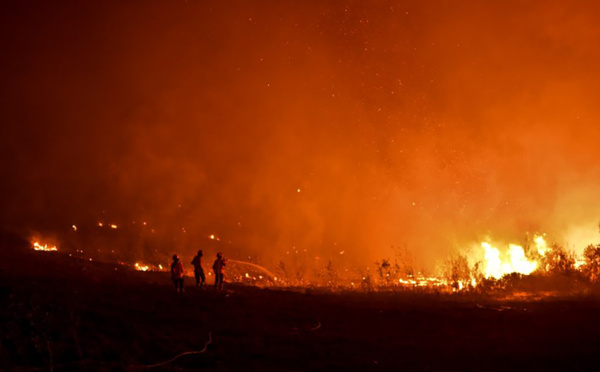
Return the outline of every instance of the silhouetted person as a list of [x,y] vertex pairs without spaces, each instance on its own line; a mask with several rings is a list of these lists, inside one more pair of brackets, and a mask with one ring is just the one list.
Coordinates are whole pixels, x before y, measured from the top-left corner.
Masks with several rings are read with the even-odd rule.
[[177,292],[184,292],[183,282],[184,274],[184,269],[183,265],[179,259],[179,257],[176,253],[173,257],[173,262],[171,265],[171,272],[173,281]]
[[197,286],[203,286],[205,283],[205,274],[202,265],[202,261],[203,251],[199,250],[197,254],[193,259],[191,263],[194,267],[194,272]]
[[215,289],[223,290],[224,272],[224,268],[226,264],[226,259],[223,258],[222,253],[219,252],[217,255],[217,259],[214,262],[213,266],[213,270],[215,274]]

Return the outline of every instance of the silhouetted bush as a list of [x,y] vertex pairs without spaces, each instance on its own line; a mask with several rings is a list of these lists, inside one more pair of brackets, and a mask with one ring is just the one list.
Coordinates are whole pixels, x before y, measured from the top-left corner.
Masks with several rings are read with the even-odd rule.
[[553,273],[570,274],[575,272],[575,256],[573,252],[569,252],[561,246],[557,244],[553,244],[551,248],[543,258],[542,261],[543,266],[542,269],[549,273]]
[[461,289],[461,282],[463,286],[470,282],[471,276],[471,271],[466,257],[462,255],[458,255],[450,259],[450,273],[449,278],[451,282],[451,286],[457,289]]
[[585,248],[583,255],[584,255],[585,263],[583,270],[586,275],[591,282],[597,282],[600,277],[600,244],[596,245],[590,245]]
[[400,267],[396,261],[393,265],[389,259],[383,259],[380,264],[379,260],[376,262],[377,268],[381,281],[387,284],[397,282],[401,273]]

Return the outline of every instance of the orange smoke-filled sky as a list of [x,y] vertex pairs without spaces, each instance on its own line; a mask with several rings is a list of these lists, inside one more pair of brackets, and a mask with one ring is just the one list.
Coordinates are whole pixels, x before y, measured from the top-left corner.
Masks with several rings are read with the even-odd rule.
[[417,260],[430,263],[486,236],[519,240],[528,232],[546,231],[562,244],[576,246],[595,242],[600,216],[600,105],[600,4],[594,1],[251,1],[154,1],[122,2],[23,1],[9,5],[0,17],[2,150],[2,223],[6,226],[49,230],[108,218],[123,224],[147,219],[175,248],[192,251],[202,242],[178,238],[184,229],[200,236],[215,232],[228,242],[230,254],[276,258],[293,249],[305,249],[327,258],[343,252],[350,262],[369,263],[392,254],[391,246],[406,247]]

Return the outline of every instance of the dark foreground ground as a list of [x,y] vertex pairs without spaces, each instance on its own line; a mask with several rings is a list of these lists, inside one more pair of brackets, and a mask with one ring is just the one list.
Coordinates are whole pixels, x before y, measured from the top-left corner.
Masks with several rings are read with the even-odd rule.
[[[199,370],[230,371],[383,370],[598,370],[600,366],[600,298],[593,296],[556,298],[539,301],[501,301],[490,298],[410,293],[324,294],[261,289],[230,285],[224,294],[188,286],[185,295],[176,295],[166,274],[135,272],[109,265],[76,260],[57,254],[18,250],[2,246],[0,256],[0,370],[21,370],[93,371],[116,370]],[[148,366],[165,362],[183,352],[204,352],[186,355],[152,369]]]

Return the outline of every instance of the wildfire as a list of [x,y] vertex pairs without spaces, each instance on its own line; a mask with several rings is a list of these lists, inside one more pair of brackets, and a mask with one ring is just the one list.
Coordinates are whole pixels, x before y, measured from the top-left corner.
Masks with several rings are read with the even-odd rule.
[[504,254],[505,260],[502,259],[499,249],[486,242],[482,242],[481,245],[485,252],[485,267],[484,276],[488,278],[492,277],[498,280],[506,274],[517,273],[528,275],[535,271],[538,266],[537,262],[528,260],[522,247],[518,245],[512,244],[509,245],[508,252]]
[[46,244],[42,245],[38,242],[37,241],[33,243],[33,246],[34,250],[39,251],[58,251],[58,248],[55,246],[49,246]]
[[[359,290],[363,289],[376,290],[403,289],[425,291],[461,292],[481,289],[485,291],[503,285],[504,281],[493,282],[511,274],[529,275],[535,273],[542,276],[563,270],[575,270],[591,277],[593,281],[600,277],[597,273],[600,269],[595,268],[591,252],[579,257],[556,244],[548,245],[545,235],[539,233],[521,244],[499,244],[490,240],[476,243],[474,254],[462,255],[447,262],[451,265],[436,272],[415,271],[404,263],[387,259],[377,263],[377,270],[372,272],[370,266],[363,269],[341,268],[329,261],[329,265],[307,275],[290,275],[291,270],[282,264],[272,271],[255,263],[246,261],[229,260],[233,265],[228,265],[228,278],[233,282],[262,286],[295,287],[328,287],[334,290],[342,289]],[[132,263],[118,262],[138,271],[149,272],[168,272],[168,265],[139,262]],[[31,239],[33,247],[36,251],[58,251],[57,246],[53,246]],[[83,257],[84,251],[77,249],[75,255],[80,258],[92,261],[92,257]],[[98,226],[116,229],[117,225],[98,222]],[[221,239],[212,233],[208,238],[217,241]],[[509,283],[520,278],[516,276],[507,279]],[[338,250],[338,255],[346,255],[346,250]],[[293,253],[300,254],[299,250],[294,247]],[[209,269],[206,276],[213,276]],[[77,232],[77,227],[73,225],[73,230]],[[318,265],[320,257],[315,257]],[[600,253],[600,244],[596,248]]]

